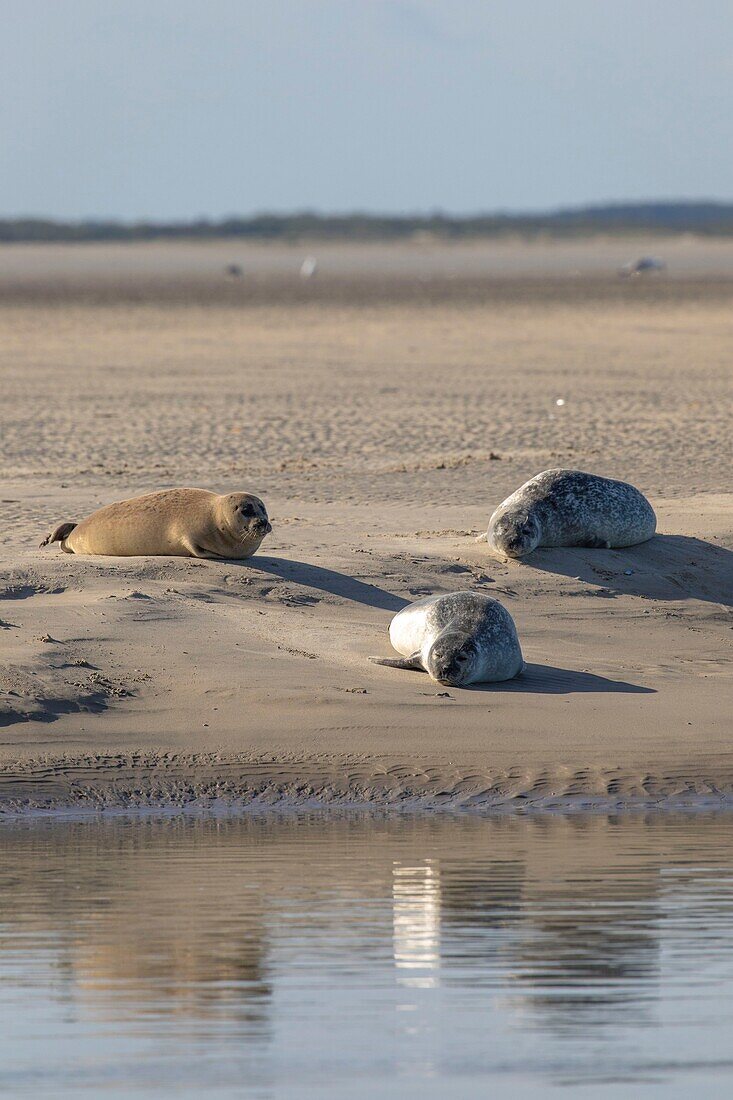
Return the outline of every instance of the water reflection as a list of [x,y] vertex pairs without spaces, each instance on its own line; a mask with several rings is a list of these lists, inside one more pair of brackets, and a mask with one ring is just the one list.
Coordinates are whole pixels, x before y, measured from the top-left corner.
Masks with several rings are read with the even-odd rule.
[[421,975],[402,975],[399,980],[402,985],[427,988],[436,984],[440,958],[441,889],[439,871],[432,860],[426,860],[421,864],[411,866],[395,862],[393,869],[393,950],[395,964],[398,970],[419,970],[429,972]]
[[[420,1064],[445,1072],[457,1050],[484,1069],[493,1057],[485,1036],[488,1018],[496,1035],[533,1034],[535,1072],[544,1072],[540,1034],[568,1041],[568,1065],[574,1066],[588,1036],[608,1034],[606,1054],[625,1050],[620,1036],[657,1020],[682,972],[702,979],[702,964],[713,967],[733,1003],[733,819],[702,815],[652,818],[341,818],[303,817],[15,824],[0,829],[0,999],[20,1020],[28,991],[76,1010],[66,1021],[69,1042],[90,1040],[80,1020],[113,1021],[135,1028],[161,1025],[166,1043],[198,1039],[210,1045],[237,1040],[235,1062],[262,1059],[335,1059],[331,1032],[355,1030],[343,1048],[351,1058],[365,1035],[371,1035],[370,1051],[405,1068],[403,1043],[422,1045]],[[410,1023],[384,1031],[391,1011]]]

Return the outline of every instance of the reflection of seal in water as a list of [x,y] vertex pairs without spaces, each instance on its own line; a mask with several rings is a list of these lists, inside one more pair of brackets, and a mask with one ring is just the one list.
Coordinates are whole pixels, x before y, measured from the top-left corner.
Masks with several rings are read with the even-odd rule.
[[472,592],[459,592],[428,597],[407,606],[392,619],[389,630],[390,643],[404,658],[396,659],[369,658],[377,663],[404,669],[426,670],[434,680],[457,687],[473,683],[506,680],[517,675],[523,668],[522,653],[513,619],[502,605],[488,596]]
[[197,488],[181,488],[155,492],[109,505],[98,510],[79,524],[61,523],[49,534],[41,547],[60,540],[62,550],[68,553],[117,556],[166,555],[240,559],[253,555],[271,528],[264,504],[258,497],[245,493],[216,494]]
[[646,541],[655,534],[656,516],[650,504],[639,490],[627,483],[574,470],[554,469],[539,474],[524,484],[501,504],[491,516],[487,534],[488,547],[499,553],[514,558],[521,558],[538,547],[570,547],[606,548],[631,546]]

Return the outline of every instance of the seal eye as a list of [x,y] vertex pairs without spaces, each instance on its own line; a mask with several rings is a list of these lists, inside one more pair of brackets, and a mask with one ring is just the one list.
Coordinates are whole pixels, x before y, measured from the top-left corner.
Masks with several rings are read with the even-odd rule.
[[255,513],[254,507],[249,503],[242,506],[241,511],[242,515],[246,517],[252,517]]

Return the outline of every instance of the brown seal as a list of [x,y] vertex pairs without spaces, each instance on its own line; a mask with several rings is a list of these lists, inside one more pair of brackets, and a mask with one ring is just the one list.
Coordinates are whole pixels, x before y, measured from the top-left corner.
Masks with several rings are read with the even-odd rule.
[[43,547],[59,540],[63,552],[87,555],[144,556],[168,555],[236,559],[246,558],[255,553],[264,538],[272,529],[263,503],[257,496],[240,492],[220,495],[198,488],[179,488],[154,492],[108,505],[96,511],[79,523],[61,523],[41,542]]

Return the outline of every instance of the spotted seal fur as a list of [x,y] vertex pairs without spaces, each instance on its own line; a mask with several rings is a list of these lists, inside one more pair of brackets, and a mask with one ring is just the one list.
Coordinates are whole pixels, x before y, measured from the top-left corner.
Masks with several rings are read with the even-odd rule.
[[638,544],[650,539],[656,531],[656,517],[652,506],[640,491],[628,483],[571,469],[551,469],[535,476],[510,495],[494,512],[490,519],[486,539],[491,550],[508,557],[520,559],[539,547],[619,548]]
[[454,593],[427,597],[411,604],[394,616],[389,627],[389,638],[394,649],[403,656],[399,659],[370,657],[375,663],[403,669],[424,670],[439,683],[451,686],[464,686],[474,683],[507,680],[517,675],[523,668],[523,659],[515,624],[509,612],[497,601],[481,593],[462,591]]

